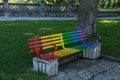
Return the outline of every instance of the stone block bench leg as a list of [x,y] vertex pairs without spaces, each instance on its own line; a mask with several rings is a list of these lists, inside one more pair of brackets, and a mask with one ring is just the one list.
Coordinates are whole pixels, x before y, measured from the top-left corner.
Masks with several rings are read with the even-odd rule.
[[83,51],[82,56],[83,54],[83,58],[94,59],[96,59],[100,57],[101,45],[100,43],[99,45],[92,48],[91,48],[84,50]]
[[33,60],[33,70],[35,71],[39,71],[48,75],[49,76],[53,76],[57,74],[58,72],[58,68],[59,62],[58,64],[58,59],[56,59],[49,61],[41,59],[34,57]]

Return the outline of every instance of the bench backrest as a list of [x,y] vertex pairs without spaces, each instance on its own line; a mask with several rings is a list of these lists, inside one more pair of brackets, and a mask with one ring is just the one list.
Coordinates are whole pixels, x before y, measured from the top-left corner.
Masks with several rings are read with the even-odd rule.
[[57,33],[59,34],[54,34],[45,36],[41,36],[40,38],[41,40],[40,41],[42,45],[43,49],[48,49],[54,47],[53,44],[55,44],[55,46],[60,46],[64,47],[62,36],[62,33]]
[[34,38],[30,38],[28,39],[30,47],[30,52],[33,52],[40,51],[40,48],[42,50],[49,49],[54,47],[54,45],[55,43],[55,46],[59,46],[64,47],[64,45],[62,37],[62,33],[57,33],[59,34],[55,34],[44,36]]
[[31,53],[40,51],[42,49],[40,41],[40,38],[36,37],[34,38],[30,38],[29,37],[28,42],[30,46],[28,47],[30,47],[30,51]]
[[87,38],[85,30],[81,29],[83,30],[75,30],[70,32],[66,32],[62,33],[63,39],[65,45],[68,44],[79,42],[81,41],[82,43],[86,43],[86,40]]
[[55,34],[44,36],[34,38],[30,38],[28,39],[30,47],[30,52],[36,52],[36,53],[40,51],[41,50],[49,49],[55,47],[52,45],[56,44],[54,45],[57,46],[57,47],[60,46],[63,48],[64,48],[64,45],[68,44],[77,43],[75,42],[80,42],[81,41],[83,43],[87,42],[86,41],[86,35],[85,30],[73,30],[75,31],[66,32]]

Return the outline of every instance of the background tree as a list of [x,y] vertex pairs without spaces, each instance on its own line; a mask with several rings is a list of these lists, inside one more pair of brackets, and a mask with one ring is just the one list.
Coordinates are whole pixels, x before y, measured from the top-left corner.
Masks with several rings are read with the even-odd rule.
[[82,28],[86,29],[87,33],[91,35],[91,34],[95,34],[96,32],[96,20],[97,14],[98,0],[89,0],[89,3],[88,0],[80,0],[80,5],[79,10],[77,23],[76,28],[78,29],[82,29]]
[[[105,9],[110,8],[116,8],[120,7],[120,0],[99,0],[100,6],[102,8],[107,8]],[[38,3],[41,1],[39,0],[9,0],[9,3]],[[44,0],[45,4],[66,4],[67,2],[67,0]],[[71,0],[71,4],[78,5],[79,5],[79,1],[81,0]],[[2,0],[0,0],[0,3],[4,1]]]
[[8,0],[3,0],[3,6],[4,14],[7,15],[8,5]]

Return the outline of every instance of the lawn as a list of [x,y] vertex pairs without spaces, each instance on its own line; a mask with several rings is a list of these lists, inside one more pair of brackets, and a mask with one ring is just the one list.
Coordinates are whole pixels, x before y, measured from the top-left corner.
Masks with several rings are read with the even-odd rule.
[[[75,28],[76,21],[74,20],[65,20],[67,21],[62,20],[60,21],[0,21],[0,80],[49,80],[49,78],[44,74],[31,71],[30,69],[32,66],[32,60],[33,56],[35,56],[34,54],[30,54],[29,49],[29,47],[27,43],[27,38],[40,35],[44,35],[56,33],[66,31],[74,30]],[[104,53],[104,54],[120,58],[120,20],[98,20],[97,23],[97,33],[101,34],[102,36],[102,41],[101,39],[102,45],[102,53]]]

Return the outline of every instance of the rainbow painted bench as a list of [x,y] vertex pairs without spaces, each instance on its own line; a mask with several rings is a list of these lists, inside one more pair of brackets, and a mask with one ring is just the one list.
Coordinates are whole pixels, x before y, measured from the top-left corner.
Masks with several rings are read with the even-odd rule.
[[[58,58],[59,58],[73,54],[89,48],[91,48],[95,46],[99,45],[99,43],[97,39],[96,42],[91,42],[87,43],[87,36],[85,30],[81,29],[83,30],[76,30],[68,32],[59,33],[50,35],[37,37],[33,38],[30,38],[28,39],[30,47],[30,52],[35,53],[36,53],[37,56],[35,57],[40,58],[46,60],[52,60]],[[51,49],[51,48],[55,49],[50,53],[46,54],[41,54],[41,51],[48,49]],[[57,51],[57,47],[62,47],[62,49],[58,50]],[[70,47],[65,47],[68,45],[73,45]]]
[[[59,33],[50,35],[37,37],[31,38],[28,39],[28,42],[30,46],[30,52],[32,53],[36,53],[36,58],[33,58],[33,66],[34,70],[38,71],[38,68],[40,68],[40,71],[44,72],[42,73],[46,73],[50,76],[54,75],[58,72],[56,71],[58,67],[58,65],[57,60],[67,56],[77,54],[75,53],[80,54],[81,54],[81,51],[83,51],[87,49],[92,48],[98,45],[99,45],[99,43],[97,39],[95,42],[91,42],[87,43],[87,36],[85,30],[81,29],[82,30],[76,30],[68,32]],[[49,53],[43,54],[40,53],[45,50],[49,50],[52,49],[54,50],[47,52]],[[51,71],[51,66],[55,66],[56,64],[57,66],[52,68],[53,70],[52,69]],[[36,63],[38,62],[42,62],[40,64]],[[48,67],[45,68],[45,65],[46,66]],[[50,68],[50,70],[47,69]],[[52,61],[52,65],[51,63]],[[44,70],[44,68],[46,69]],[[43,70],[41,70],[42,68]],[[39,66],[41,67],[38,67]],[[46,71],[48,72],[45,72]]]

